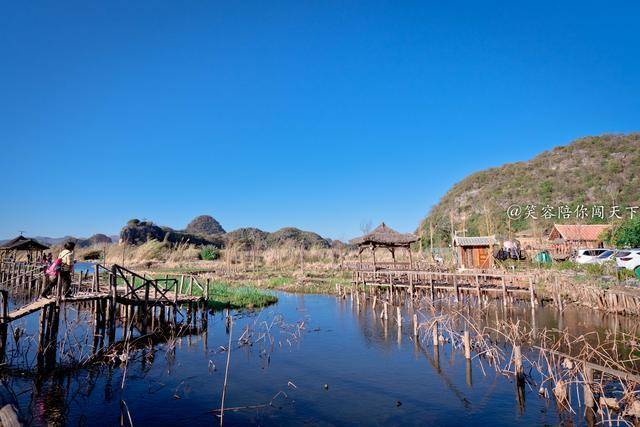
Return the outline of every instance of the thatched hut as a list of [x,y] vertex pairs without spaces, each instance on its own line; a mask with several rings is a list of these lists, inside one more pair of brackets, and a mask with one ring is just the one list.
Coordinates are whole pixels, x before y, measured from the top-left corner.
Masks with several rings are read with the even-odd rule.
[[384,222],[371,232],[363,236],[351,240],[350,243],[359,247],[358,255],[360,259],[360,263],[362,263],[362,254],[366,249],[370,249],[372,254],[374,269],[377,268],[375,252],[376,248],[384,248],[390,251],[394,264],[396,264],[395,251],[398,248],[405,248],[409,254],[410,266],[414,265],[413,264],[410,245],[418,240],[417,236],[409,233],[405,234],[398,232],[388,227]]
[[0,259],[4,259],[8,257],[16,260],[19,253],[27,253],[27,260],[39,259],[44,251],[50,248],[34,239],[28,238],[21,235],[0,246]]

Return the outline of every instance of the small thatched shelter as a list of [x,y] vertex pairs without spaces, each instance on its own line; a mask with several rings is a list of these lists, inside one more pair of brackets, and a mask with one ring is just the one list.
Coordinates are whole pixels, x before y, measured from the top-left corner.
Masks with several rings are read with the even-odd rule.
[[13,255],[14,260],[18,252],[26,252],[28,259],[33,259],[34,253],[38,259],[41,256],[42,252],[50,248],[34,239],[28,238],[21,235],[0,246],[0,254],[3,260],[8,255]]
[[372,251],[374,270],[376,267],[375,249],[379,248],[385,248],[390,251],[395,265],[395,250],[398,248],[404,248],[409,252],[410,266],[413,264],[411,254],[410,245],[418,240],[418,237],[413,234],[406,234],[400,233],[390,228],[384,222],[371,232],[363,236],[351,240],[350,243],[358,246],[359,250],[358,254],[360,258],[360,262],[362,262],[362,252],[368,248]]

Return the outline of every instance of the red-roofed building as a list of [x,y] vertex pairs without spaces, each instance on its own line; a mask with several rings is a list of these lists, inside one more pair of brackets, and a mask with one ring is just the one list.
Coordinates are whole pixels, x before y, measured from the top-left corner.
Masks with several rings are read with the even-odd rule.
[[589,225],[575,224],[555,224],[549,235],[549,240],[553,247],[553,252],[564,254],[570,254],[573,250],[581,248],[594,248],[603,247],[602,235],[610,228],[610,225],[604,224],[593,224]]

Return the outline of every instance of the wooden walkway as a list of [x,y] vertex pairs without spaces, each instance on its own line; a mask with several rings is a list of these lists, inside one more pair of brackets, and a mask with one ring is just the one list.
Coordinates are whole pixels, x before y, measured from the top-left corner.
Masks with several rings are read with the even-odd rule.
[[[38,297],[42,292],[45,286],[44,282],[30,281],[23,286],[24,271],[29,271],[30,278],[34,269],[27,267],[12,269],[20,273],[11,276],[12,281],[4,283],[4,289],[0,289],[0,323],[8,323],[38,311],[52,304],[56,304],[96,300],[109,300],[114,304],[118,303],[128,305],[142,305],[146,307],[169,306],[176,308],[180,305],[192,306],[208,299],[209,282],[202,286],[195,277],[190,277],[185,290],[185,275],[180,280],[173,278],[151,279],[120,266],[114,265],[108,268],[98,264],[95,267],[91,281],[87,281],[88,274],[78,273],[78,280],[73,282],[68,291],[72,295],[64,296],[60,284],[55,285],[53,295],[46,297]],[[36,299],[29,302],[8,312],[10,294],[22,294],[26,290],[28,295],[35,295]]]
[[[57,297],[40,297],[40,298],[8,313],[0,322],[4,321],[5,323],[14,321],[37,311],[50,304],[58,303]],[[65,303],[105,299],[111,298],[110,294],[106,292],[81,292],[68,297],[63,297],[60,301]],[[182,295],[177,298],[174,292],[168,292],[168,297],[178,305],[192,303],[196,303],[202,300],[202,297],[194,296],[186,296]],[[125,289],[118,289],[117,301],[121,303],[136,303],[135,299],[121,297],[125,294]],[[159,298],[155,298],[151,296],[148,301],[149,306],[166,305],[166,301]]]
[[480,297],[487,295],[502,297],[505,301],[510,296],[517,295],[521,298],[529,299],[532,306],[536,304],[536,297],[533,276],[526,274],[516,274],[473,272],[464,272],[454,273],[428,270],[406,269],[365,270],[353,270],[352,275],[352,284],[357,285],[362,285],[366,287],[381,288],[387,288],[391,290],[408,290],[411,295],[417,292],[424,291],[430,293],[432,299],[439,292],[452,292],[458,297],[464,294]]

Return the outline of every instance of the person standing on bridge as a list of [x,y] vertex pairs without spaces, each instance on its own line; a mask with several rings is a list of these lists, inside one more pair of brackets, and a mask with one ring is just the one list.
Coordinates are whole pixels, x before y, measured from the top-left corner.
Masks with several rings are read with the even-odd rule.
[[73,270],[74,264],[74,256],[75,242],[69,241],[64,244],[64,248],[57,257],[62,260],[60,271],[60,283],[62,287],[62,292],[66,297],[70,293],[70,289]]
[[69,241],[64,244],[63,248],[55,262],[51,264],[48,268],[47,274],[51,276],[48,280],[49,282],[42,293],[43,298],[49,296],[56,283],[59,283],[62,288],[62,292],[66,297],[69,294],[74,263],[74,256],[75,242]]

